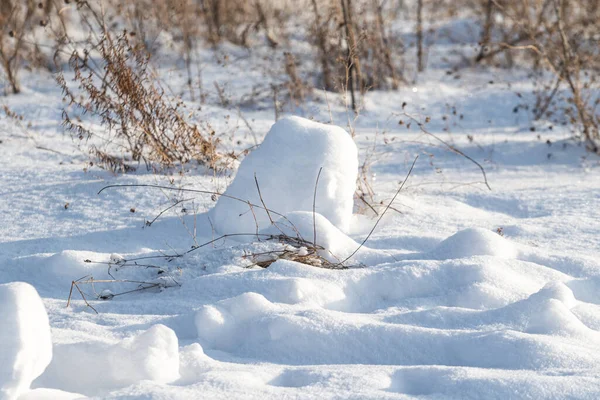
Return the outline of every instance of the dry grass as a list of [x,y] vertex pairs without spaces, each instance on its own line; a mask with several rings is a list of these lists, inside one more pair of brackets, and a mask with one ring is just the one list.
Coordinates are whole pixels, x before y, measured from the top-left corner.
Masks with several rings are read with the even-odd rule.
[[[0,65],[9,90],[16,93],[20,90],[18,74],[23,67],[60,67],[62,54],[85,48],[109,58],[124,57],[129,61],[137,58],[136,52],[151,60],[165,46],[171,46],[179,52],[187,76],[188,94],[192,100],[204,101],[207,91],[212,91],[213,81],[205,89],[198,63],[198,50],[208,45],[219,51],[221,44],[228,42],[253,50],[258,48],[261,55],[278,61],[279,65],[266,67],[271,81],[265,82],[262,95],[251,95],[250,100],[271,98],[278,111],[286,100],[294,108],[309,97],[312,88],[350,94],[353,111],[360,109],[361,97],[367,90],[396,90],[411,79],[416,72],[427,68],[428,45],[433,37],[428,27],[459,16],[477,19],[481,28],[480,45],[475,55],[462,54],[461,65],[481,64],[507,68],[518,66],[530,70],[538,85],[535,104],[531,104],[534,117],[564,122],[575,127],[592,151],[600,151],[598,104],[600,57],[597,22],[600,18],[600,11],[596,0],[513,0],[420,0],[416,2],[372,0],[256,0],[252,1],[236,0],[104,0],[100,2],[49,0],[38,2],[30,1],[0,0]],[[130,146],[132,159],[146,159],[163,163],[200,158],[203,164],[212,165],[213,141],[210,137],[211,130],[207,125],[185,131],[193,136],[190,143],[182,142],[176,146],[156,147],[146,155],[137,148],[157,141],[161,133],[151,131],[134,137]],[[392,23],[400,17],[404,20],[412,20],[416,27],[411,39],[404,43],[401,36],[392,31]],[[301,64],[304,58],[294,44],[300,35],[310,44],[308,51],[316,61],[316,67]],[[167,103],[160,86],[143,84],[141,89],[155,102]],[[71,67],[77,66],[85,77],[86,68],[95,66],[78,62],[91,60],[89,54],[77,53],[78,61],[71,60]],[[69,33],[73,28],[84,31],[85,38],[72,39]],[[174,100],[168,111],[185,115]],[[118,37],[123,30],[130,33],[124,45]],[[185,148],[177,154],[169,154],[169,148]],[[123,54],[112,53],[109,47],[114,45],[118,52],[126,48]],[[405,59],[409,57],[415,61],[408,64]],[[219,90],[222,99],[228,100]]]
[[[102,143],[111,143],[116,138],[122,151],[134,162],[143,161],[149,168],[162,167],[193,161],[213,169],[222,165],[223,156],[217,152],[218,140],[209,124],[196,124],[188,121],[184,104],[179,100],[167,95],[149,66],[149,55],[143,46],[131,44],[129,33],[124,32],[115,37],[110,32],[104,31],[96,47],[100,54],[100,60],[95,61],[88,50],[72,52],[69,64],[74,73],[74,80],[79,87],[75,90],[68,86],[63,75],[59,74],[57,79],[70,108],[97,116],[106,130],[101,138]],[[63,114],[63,125],[82,142],[99,136],[76,120],[66,108]],[[105,166],[114,171],[126,172],[131,169],[124,160],[113,156],[92,144],[91,151]]]

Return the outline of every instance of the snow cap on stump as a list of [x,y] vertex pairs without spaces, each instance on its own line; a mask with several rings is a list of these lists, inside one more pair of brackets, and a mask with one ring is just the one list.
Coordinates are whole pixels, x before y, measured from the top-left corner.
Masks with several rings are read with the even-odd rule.
[[0,284],[0,399],[12,400],[18,398],[20,394],[28,390],[33,380],[42,374],[52,359],[52,345],[49,321],[44,305],[35,288],[29,284],[22,282],[17,282],[6,284]]
[[[316,212],[324,216],[335,226],[344,231],[348,230],[353,209],[353,196],[355,191],[358,166],[358,153],[355,143],[346,131],[337,126],[323,124],[298,117],[289,117],[280,120],[273,125],[260,147],[248,155],[241,163],[234,181],[226,190],[225,195],[236,197],[262,207],[255,179],[256,174],[262,196],[267,208],[283,215],[296,211],[312,211],[315,186],[320,167],[322,171],[318,183],[316,201]],[[259,207],[255,207],[251,210],[247,203],[221,196],[212,211],[211,218],[217,231],[222,234],[239,233],[254,233],[258,222],[259,230],[268,227],[270,223],[267,213]],[[279,215],[271,215],[274,220],[278,220]]]

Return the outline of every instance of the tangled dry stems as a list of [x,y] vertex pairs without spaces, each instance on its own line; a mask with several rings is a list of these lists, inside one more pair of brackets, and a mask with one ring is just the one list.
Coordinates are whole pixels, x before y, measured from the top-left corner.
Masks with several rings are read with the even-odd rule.
[[[101,68],[91,59],[90,50],[74,51],[68,63],[74,72],[74,80],[78,85],[77,91],[70,88],[62,74],[58,75],[57,80],[70,107],[82,113],[89,113],[99,118],[107,133],[102,142],[110,141],[113,137],[122,140],[121,149],[135,162],[144,161],[147,167],[152,168],[156,166],[168,167],[193,161],[212,169],[221,168],[224,156],[216,150],[219,142],[215,132],[208,123],[192,123],[183,115],[186,111],[183,101],[167,96],[149,67],[149,55],[142,46],[132,44],[128,33],[124,32],[114,38],[109,32],[105,32],[97,46],[102,62]],[[86,141],[99,135],[82,124],[65,108],[63,112],[63,125],[79,140]],[[124,159],[113,156],[92,143],[90,150],[107,168],[114,171],[127,172],[133,169]]]
[[[165,45],[161,37],[168,34],[184,62],[190,98],[205,101],[207,94],[197,62],[199,48],[208,42],[217,52],[221,43],[230,42],[253,50],[267,44],[275,53],[286,52],[278,71],[268,71],[274,77],[261,88],[259,98],[272,98],[277,109],[283,98],[293,107],[304,101],[313,87],[342,93],[351,92],[353,110],[358,110],[359,99],[368,89],[392,90],[413,79],[417,72],[427,68],[428,47],[438,35],[446,35],[450,41],[456,41],[448,31],[433,32],[460,12],[460,16],[476,20],[482,32],[474,56],[464,52],[459,66],[485,63],[504,68],[517,65],[529,69],[536,84],[535,99],[530,108],[535,119],[543,119],[574,126],[591,151],[600,152],[599,88],[600,54],[597,33],[597,23],[600,13],[596,0],[544,0],[533,2],[525,0],[419,0],[412,4],[377,0],[272,1],[216,0],[197,1],[191,0],[105,0],[99,2],[52,0],[31,1],[1,0],[0,5],[0,61],[9,89],[14,92],[20,91],[18,76],[22,67],[61,69],[62,55],[72,55],[73,47],[99,50],[98,38],[126,30],[133,36],[128,38],[134,48],[141,46],[150,58]],[[169,163],[198,158],[206,165],[215,164],[213,147],[219,147],[210,136],[211,128],[205,124],[191,134],[195,138],[183,143],[171,137],[166,146],[156,145],[147,156],[155,161]],[[304,34],[319,68],[308,68],[293,45],[293,33],[299,30]],[[97,146],[93,151],[108,168],[124,170],[127,160]],[[400,18],[417,22],[414,34],[416,41],[404,43],[393,22]],[[130,157],[142,158],[138,145],[165,140],[151,130],[143,134],[144,140],[132,136]],[[74,40],[70,35],[75,30],[83,30],[87,39]],[[415,66],[405,60],[414,49],[416,58]],[[181,151],[171,151],[173,144],[182,145]],[[153,97],[164,96],[159,87]],[[257,100],[254,89],[249,101]],[[180,109],[179,117],[188,114]],[[90,56],[81,54],[80,61]],[[101,80],[105,72],[99,69]],[[120,46],[115,38],[113,45]]]

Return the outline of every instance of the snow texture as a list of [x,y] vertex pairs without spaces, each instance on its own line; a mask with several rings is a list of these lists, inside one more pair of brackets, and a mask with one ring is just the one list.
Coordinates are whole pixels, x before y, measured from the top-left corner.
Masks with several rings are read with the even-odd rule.
[[504,258],[517,258],[518,253],[513,244],[506,240],[498,234],[482,228],[470,228],[458,232],[445,240],[441,243],[430,253],[431,257],[438,259],[460,258],[479,255],[483,255],[494,256]]
[[[250,153],[241,163],[234,180],[220,198],[212,211],[212,219],[217,231],[223,234],[236,233],[254,233],[257,229],[263,229],[270,224],[269,217],[263,208],[258,189],[267,208],[279,214],[270,216],[274,219],[281,215],[296,211],[311,211],[313,207],[313,199],[320,168],[322,168],[318,183],[315,205],[317,211],[342,231],[349,229],[353,207],[353,197],[356,185],[358,162],[357,148],[349,134],[337,126],[323,124],[298,117],[288,117],[280,120],[273,125],[259,148]],[[247,201],[254,205],[251,211]],[[236,200],[226,196],[235,197],[243,201]]]
[[34,287],[26,283],[19,282],[4,284],[0,284],[0,398],[8,400],[18,399],[19,395],[28,390],[33,380],[43,373],[50,362],[52,357],[52,344],[48,317],[42,301]]
[[56,346],[54,358],[45,375],[40,383],[56,387],[66,388],[70,391],[86,393],[92,388],[121,387],[127,386],[143,380],[153,381],[159,383],[169,383],[179,379],[179,347],[177,337],[173,330],[160,323],[137,335],[122,340],[116,343],[94,342]]

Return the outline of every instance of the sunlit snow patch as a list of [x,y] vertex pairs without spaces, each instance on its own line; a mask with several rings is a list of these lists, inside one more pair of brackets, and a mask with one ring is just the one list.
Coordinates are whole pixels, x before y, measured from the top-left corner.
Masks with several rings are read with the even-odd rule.
[[454,259],[482,255],[494,256],[504,258],[517,258],[518,252],[513,244],[498,234],[488,230],[480,228],[469,228],[458,232],[443,241],[432,251],[428,254],[435,259]]
[[98,342],[89,342],[62,344],[55,347],[54,358],[47,370],[37,383],[49,387],[78,392],[92,395],[105,388],[127,386],[145,380],[161,383],[168,383],[179,379],[179,345],[177,336],[173,330],[161,324],[156,324],[138,335],[127,338],[113,344]]
[[21,393],[28,390],[33,380],[39,376],[46,369],[52,358],[52,345],[49,321],[46,311],[41,299],[32,285],[21,282],[0,285],[0,398],[10,400],[18,398]]

